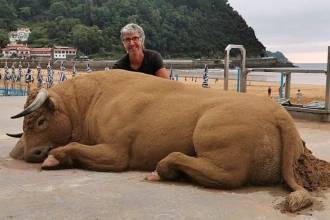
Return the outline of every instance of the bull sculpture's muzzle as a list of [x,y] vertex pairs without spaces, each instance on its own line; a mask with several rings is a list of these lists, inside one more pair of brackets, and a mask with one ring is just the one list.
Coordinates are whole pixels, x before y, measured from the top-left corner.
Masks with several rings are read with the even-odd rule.
[[[10,153],[10,156],[15,159],[24,160],[28,162],[35,163],[39,163],[44,161],[44,160],[48,155],[48,153],[51,148],[51,147],[46,146],[42,147],[35,147],[28,151],[24,150],[25,148],[25,143],[23,135],[18,141],[15,146]],[[7,135],[12,137],[18,137],[18,135],[16,136],[16,133],[15,135],[7,134]]]
[[[25,143],[23,135],[23,133],[15,134],[9,134],[7,133],[8,136],[16,138],[20,138],[13,150],[10,152],[10,156],[11,156],[16,159],[23,159],[28,162],[36,163],[43,162],[43,161],[47,156],[50,149],[50,147],[35,147],[28,151],[25,150]],[[43,103],[47,100],[48,96],[48,93],[46,89],[42,88],[38,93],[36,97],[32,103],[21,112],[11,117],[13,119],[17,118],[22,117],[31,113],[41,107]]]

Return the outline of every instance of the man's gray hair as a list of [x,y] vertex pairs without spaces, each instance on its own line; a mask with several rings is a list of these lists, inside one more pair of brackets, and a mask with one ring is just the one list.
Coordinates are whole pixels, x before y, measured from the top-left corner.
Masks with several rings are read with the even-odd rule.
[[142,40],[142,44],[144,47],[145,35],[144,31],[142,27],[134,23],[130,23],[126,25],[121,29],[120,33],[121,31],[121,40],[123,40],[125,34],[128,33],[137,32]]

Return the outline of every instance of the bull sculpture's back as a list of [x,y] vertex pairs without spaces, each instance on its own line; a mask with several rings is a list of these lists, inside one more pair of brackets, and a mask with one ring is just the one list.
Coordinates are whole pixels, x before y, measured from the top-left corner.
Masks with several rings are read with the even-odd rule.
[[194,181],[204,186],[210,187],[232,189],[248,184],[274,184],[283,181],[294,191],[288,197],[286,202],[288,210],[295,211],[311,204],[311,197],[305,188],[297,183],[298,175],[294,168],[301,156],[309,152],[304,146],[292,119],[287,111],[270,99],[244,94],[232,93],[186,86],[181,83],[142,74],[119,70],[103,73],[98,73],[77,77],[53,88],[48,91],[42,90],[38,93],[31,94],[26,104],[26,109],[16,117],[24,116],[23,135],[12,152],[13,157],[20,157],[19,152],[25,152],[20,156],[29,162],[43,162],[43,169],[54,169],[64,167],[79,167],[100,171],[122,171],[130,169],[149,170],[156,169],[161,179],[175,179],[184,174]]

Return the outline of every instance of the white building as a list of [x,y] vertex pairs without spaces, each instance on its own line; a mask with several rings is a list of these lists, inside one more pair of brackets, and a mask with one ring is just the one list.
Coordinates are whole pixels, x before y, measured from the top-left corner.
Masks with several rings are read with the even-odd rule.
[[9,32],[9,39],[11,43],[16,43],[18,41],[22,42],[26,42],[28,40],[29,36],[29,35],[31,32],[29,28],[18,28],[17,31],[13,31]]
[[22,44],[13,43],[9,44],[4,48],[0,49],[0,51],[2,51],[4,57],[7,58],[15,57],[24,58],[45,58],[52,59],[50,58],[59,59],[72,59],[76,57],[77,49],[76,49],[72,47],[58,46],[53,47],[55,48],[29,48],[26,44]]
[[76,55],[77,49],[76,49],[72,47],[58,46],[54,46],[53,53],[53,58],[56,59],[65,59],[74,58]]

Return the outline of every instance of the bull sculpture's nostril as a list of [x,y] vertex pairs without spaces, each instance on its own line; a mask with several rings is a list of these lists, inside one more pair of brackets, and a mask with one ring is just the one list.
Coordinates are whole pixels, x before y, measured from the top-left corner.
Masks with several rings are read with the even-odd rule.
[[43,162],[44,160],[47,156],[50,149],[49,147],[40,147],[42,148],[37,148],[33,149],[25,156],[25,160],[28,162],[37,163]]
[[39,155],[43,152],[41,150],[37,150],[33,152],[35,155]]

